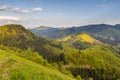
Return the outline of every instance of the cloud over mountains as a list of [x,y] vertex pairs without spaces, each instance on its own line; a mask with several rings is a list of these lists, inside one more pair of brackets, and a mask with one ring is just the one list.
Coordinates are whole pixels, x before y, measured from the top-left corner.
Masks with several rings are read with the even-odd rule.
[[43,9],[39,7],[31,9],[25,9],[15,8],[10,6],[4,5],[0,5],[0,11],[10,11],[16,13],[23,13],[24,14],[34,12],[39,12],[43,10]]
[[10,9],[10,7],[6,5],[0,5],[0,11],[5,11]]
[[0,20],[6,20],[17,21],[21,19],[19,17],[9,16],[0,16]]

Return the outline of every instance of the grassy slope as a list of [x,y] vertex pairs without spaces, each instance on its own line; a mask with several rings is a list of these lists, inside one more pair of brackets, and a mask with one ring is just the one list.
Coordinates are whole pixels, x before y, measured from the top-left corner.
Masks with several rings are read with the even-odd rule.
[[65,37],[61,39],[60,40],[60,41],[67,42],[72,42],[70,43],[79,42],[86,42],[91,44],[95,43],[99,43],[101,42],[93,38],[89,35],[85,33],[81,33],[83,34],[74,35],[70,35]]
[[49,68],[43,66],[34,62],[28,60],[24,58],[22,58],[16,55],[11,52],[2,50],[0,50],[0,80],[2,79],[3,80],[18,80],[16,79],[23,80],[76,80],[73,78],[63,74],[56,70],[53,70]]

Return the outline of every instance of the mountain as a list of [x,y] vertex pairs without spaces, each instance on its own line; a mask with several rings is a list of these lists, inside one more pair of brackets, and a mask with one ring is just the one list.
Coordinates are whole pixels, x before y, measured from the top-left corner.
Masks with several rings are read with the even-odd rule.
[[[57,44],[55,44],[51,41],[47,40],[44,38],[35,36],[35,35],[26,29],[21,25],[10,24],[8,25],[4,25],[0,27],[0,36],[1,34],[0,39],[0,44],[6,46],[15,48],[13,47],[16,47],[20,49],[25,50],[29,48],[33,49],[34,51],[39,52],[39,54],[43,56],[43,57],[49,61],[51,61],[51,59],[55,54],[56,56],[55,52],[50,50],[50,48],[59,49],[59,44],[58,47],[57,46],[56,48]],[[46,56],[47,55],[49,56]]]
[[41,27],[37,27],[33,29],[30,29],[30,31],[31,31],[35,34],[39,36],[47,38],[46,37],[47,33],[48,33],[59,30],[59,28],[45,27],[47,26],[39,26]]
[[[57,40],[49,40],[35,35],[21,25],[9,24],[11,25],[5,25],[0,27],[0,42],[1,48],[0,48],[3,52],[0,53],[4,55],[0,55],[0,60],[5,61],[5,57],[7,54],[10,58],[10,54],[12,55],[11,59],[15,58],[14,61],[21,65],[20,66],[25,65],[25,68],[21,67],[23,71],[19,72],[21,73],[20,76],[19,75],[20,74],[16,72],[12,74],[16,75],[20,77],[24,75],[21,75],[22,74],[25,74],[25,78],[27,75],[27,79],[31,77],[29,74],[30,74],[31,71],[37,78],[39,74],[39,70],[41,69],[42,74],[39,76],[45,76],[45,77],[42,78],[56,80],[57,76],[53,76],[52,78],[50,74],[53,73],[58,73],[58,74],[59,78],[57,79],[62,78],[63,80],[67,77],[64,78],[65,75],[71,78],[73,75],[73,77],[81,80],[81,78],[87,80],[91,79],[98,80],[115,80],[120,79],[120,57],[119,53],[120,53],[119,49],[113,46],[108,44],[104,44],[100,41],[98,40],[89,33],[80,30],[75,28],[64,29],[62,30],[58,30],[58,33],[62,31],[63,31],[70,34],[66,34],[61,37],[56,39]],[[52,69],[56,69],[52,73],[51,69],[49,73],[48,69],[49,70],[48,68]],[[10,69],[14,67],[6,67],[3,69]],[[30,64],[32,63],[27,61],[31,61],[35,63],[36,64]],[[0,75],[4,74],[4,70],[3,72],[0,72],[1,73]],[[19,57],[16,58],[12,56],[14,56],[14,55]],[[32,67],[28,69],[28,65]],[[20,70],[16,65],[17,70]],[[10,66],[13,65],[9,62],[7,63],[10,63]],[[21,59],[23,64],[21,64]],[[44,66],[41,68],[37,68],[40,67]],[[10,73],[11,74],[9,71],[7,75]],[[61,74],[59,74],[60,70]],[[62,32],[60,35],[63,34]],[[48,67],[46,68],[42,68],[45,67]],[[11,79],[13,80],[17,79],[15,78],[16,79]],[[71,32],[72,29],[72,34]],[[57,33],[56,36],[58,35]],[[34,65],[37,64],[39,65]],[[30,69],[30,73],[29,70],[29,69]],[[58,72],[55,71],[57,70]],[[50,76],[46,76],[50,75]]]
[[52,28],[52,27],[45,26],[42,26],[34,28],[36,30],[44,30]]
[[[59,30],[51,32],[46,32],[45,38],[46,37],[52,39],[57,39],[65,37],[72,34],[78,34],[82,32],[87,33],[94,38],[104,43],[108,43],[114,45],[119,45],[120,41],[120,25],[119,24],[113,25],[101,24],[97,24],[95,25],[91,25],[76,27],[68,28],[61,30]],[[43,34],[38,33],[41,35]]]
[[28,46],[33,46],[31,44],[36,38],[37,40],[37,37],[29,31],[28,31],[21,25],[9,24],[11,25],[6,25],[0,26],[0,44],[2,44],[6,46],[11,46],[11,47],[15,46],[22,49],[27,49]]

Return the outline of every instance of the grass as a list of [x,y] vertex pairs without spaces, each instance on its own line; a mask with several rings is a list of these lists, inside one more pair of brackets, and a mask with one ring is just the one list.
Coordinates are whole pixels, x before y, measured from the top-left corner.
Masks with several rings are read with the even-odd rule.
[[28,60],[24,58],[20,57],[16,55],[11,52],[3,50],[0,49],[0,80],[77,80],[69,76],[65,75],[60,72],[56,70],[51,69],[42,65],[36,63]]
[[96,43],[101,43],[101,42],[95,39],[89,35],[85,33],[82,33],[78,35],[70,35],[65,37],[61,39],[58,40],[60,41],[73,43],[76,42],[86,42],[91,44]]
[[76,36],[75,41],[81,40],[83,42],[94,43],[96,40],[90,36],[84,33],[83,34]]

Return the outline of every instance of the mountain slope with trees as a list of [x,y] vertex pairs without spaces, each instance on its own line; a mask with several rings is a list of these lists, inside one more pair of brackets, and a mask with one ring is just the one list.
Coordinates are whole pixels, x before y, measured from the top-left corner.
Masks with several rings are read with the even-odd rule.
[[[3,46],[1,46],[0,51],[0,79],[3,80],[67,80],[65,79],[70,80],[76,80],[76,79],[61,73],[61,72],[58,71],[58,70],[50,68],[43,66],[46,64],[44,63],[44,65],[42,64],[37,63],[28,59],[26,59],[26,57],[30,55],[31,54],[26,54],[28,55],[24,58],[25,57],[22,57],[15,54],[20,54],[22,53],[15,52]],[[40,58],[38,58],[34,57],[38,60],[40,60]],[[45,61],[41,58],[42,61],[40,62],[43,62]],[[25,51],[24,54],[26,53]]]
[[114,25],[100,24],[96,24],[94,25],[88,25],[84,26],[74,27],[64,29],[60,29],[56,31],[49,32],[44,35],[45,34],[41,34],[36,32],[37,35],[41,35],[42,37],[42,35],[46,37],[46,38],[55,39],[62,38],[72,34],[78,34],[82,32],[88,33],[90,35],[96,39],[104,43],[108,43],[114,45],[118,45],[120,42],[120,25],[118,24]]
[[[86,33],[82,32],[70,34],[68,36],[73,37],[71,38],[66,40],[66,42],[62,42],[58,40],[50,40],[40,37],[36,36],[32,33],[26,29],[21,25],[18,25],[12,24],[10,25],[5,25],[0,27],[0,43],[4,51],[3,52],[4,54],[7,50],[3,46],[8,47],[6,48],[11,50],[10,53],[9,51],[10,55],[12,50],[13,54],[21,58],[23,58],[32,61],[36,63],[50,68],[54,68],[57,70],[58,70],[64,74],[69,76],[73,76],[76,78],[78,78],[78,80],[82,78],[83,79],[90,80],[88,79],[101,80],[107,80],[107,79],[111,80],[115,80],[120,79],[119,74],[120,76],[120,60],[119,49],[113,46],[108,44],[104,44],[92,36],[91,37],[90,33]],[[74,47],[78,44],[78,45],[83,45],[81,46]],[[77,43],[75,44],[74,42],[78,42],[79,40],[79,44]],[[89,40],[86,40],[86,35]],[[70,39],[74,39],[73,41]],[[67,36],[66,34],[65,38]],[[96,42],[95,43],[95,44],[92,43]],[[2,58],[4,58],[3,55]],[[29,74],[28,72],[27,76]],[[87,42],[86,44],[84,43]],[[22,39],[21,37],[22,35]]]

